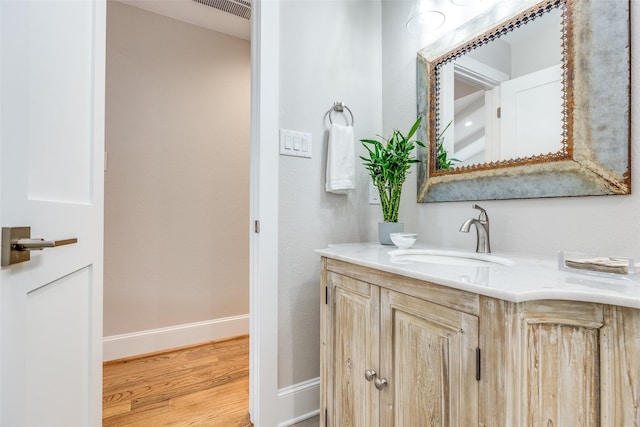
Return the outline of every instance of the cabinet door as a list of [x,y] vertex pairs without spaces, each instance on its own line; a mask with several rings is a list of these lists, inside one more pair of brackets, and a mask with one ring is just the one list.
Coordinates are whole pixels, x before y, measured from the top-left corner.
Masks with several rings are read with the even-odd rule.
[[508,364],[514,364],[506,370],[514,375],[507,375],[507,399],[513,399],[513,404],[506,405],[507,419],[514,424],[536,427],[557,426],[600,426],[600,358],[606,354],[600,354],[600,333],[605,323],[603,305],[568,301],[535,301],[520,304],[518,320],[511,339],[515,357],[509,359]]
[[[512,339],[514,343],[519,342],[519,357],[512,359],[514,365],[507,370],[517,374],[508,376],[507,397],[514,399],[514,405],[507,405],[508,418],[515,424],[537,427],[558,426],[640,426],[640,415],[638,393],[640,389],[640,375],[638,350],[640,346],[640,318],[638,310],[569,301],[523,302],[519,312],[518,327],[513,332]],[[520,408],[520,414],[510,412],[510,408]]]
[[478,317],[392,291],[383,289],[381,293],[381,366],[380,376],[387,379],[387,387],[381,391],[381,426],[454,426],[465,427],[478,425],[478,383],[476,379],[476,351],[478,344]]
[[329,365],[325,380],[327,381],[325,402],[329,427],[378,427],[378,394],[372,383],[365,380],[365,371],[370,370],[378,372],[379,348],[379,287],[330,272],[326,274],[330,295],[329,302],[328,337],[325,349],[326,353],[324,359]]
[[601,329],[600,338],[600,384],[601,426],[640,426],[640,310],[626,307],[604,306],[604,312],[605,326]]

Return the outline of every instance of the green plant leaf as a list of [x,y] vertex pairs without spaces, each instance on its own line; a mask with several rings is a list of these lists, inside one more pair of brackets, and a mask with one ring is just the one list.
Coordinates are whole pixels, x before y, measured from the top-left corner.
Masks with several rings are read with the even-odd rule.
[[409,139],[413,136],[421,124],[422,116],[419,116],[414,124],[410,130],[406,138]]
[[448,154],[444,147],[444,135],[445,133],[452,123],[451,120],[437,138],[436,145],[436,168],[442,170],[449,169],[453,167],[455,163],[460,162],[460,160],[453,158],[448,158]]
[[411,155],[417,145],[425,147],[421,141],[410,141],[419,128],[421,121],[420,116],[413,125],[406,136],[398,130],[394,130],[389,138],[379,136],[381,140],[365,139],[360,140],[367,151],[368,156],[359,156],[365,168],[369,173],[374,184],[378,189],[383,216],[385,221],[397,222],[401,191],[412,164],[421,162]]

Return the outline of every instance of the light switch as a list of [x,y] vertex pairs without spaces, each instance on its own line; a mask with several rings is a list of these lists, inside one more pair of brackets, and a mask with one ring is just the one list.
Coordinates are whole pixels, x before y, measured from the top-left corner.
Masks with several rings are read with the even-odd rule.
[[312,135],[309,133],[301,132],[285,129],[280,129],[280,154],[290,156],[312,158]]

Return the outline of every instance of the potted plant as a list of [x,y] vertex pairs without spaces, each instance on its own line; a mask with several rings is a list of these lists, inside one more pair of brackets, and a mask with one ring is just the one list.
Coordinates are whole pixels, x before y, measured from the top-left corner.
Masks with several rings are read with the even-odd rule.
[[365,167],[369,172],[374,184],[378,189],[384,222],[379,223],[379,235],[380,243],[388,245],[392,244],[388,234],[395,232],[403,232],[404,224],[398,222],[398,214],[402,188],[404,182],[412,164],[420,162],[411,154],[417,145],[424,147],[422,142],[411,139],[419,128],[422,118],[418,117],[406,136],[396,129],[388,139],[381,137],[381,140],[364,139],[360,140],[368,153],[368,157],[360,156]]
[[452,123],[451,120],[437,138],[436,147],[436,169],[441,170],[445,170],[450,169],[457,163],[461,161],[456,158],[448,158],[448,153],[444,147],[444,135],[445,133]]

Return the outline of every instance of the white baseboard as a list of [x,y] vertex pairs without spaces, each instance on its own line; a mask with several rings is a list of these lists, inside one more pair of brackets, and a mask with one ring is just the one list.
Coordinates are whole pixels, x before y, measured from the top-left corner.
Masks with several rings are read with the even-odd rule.
[[284,388],[278,390],[278,397],[279,415],[280,421],[277,427],[287,427],[309,418],[313,417],[319,414],[320,396],[319,398],[320,378],[315,378]]
[[249,314],[237,316],[210,320],[125,334],[103,337],[103,360],[108,361],[185,346],[242,335],[249,334]]

